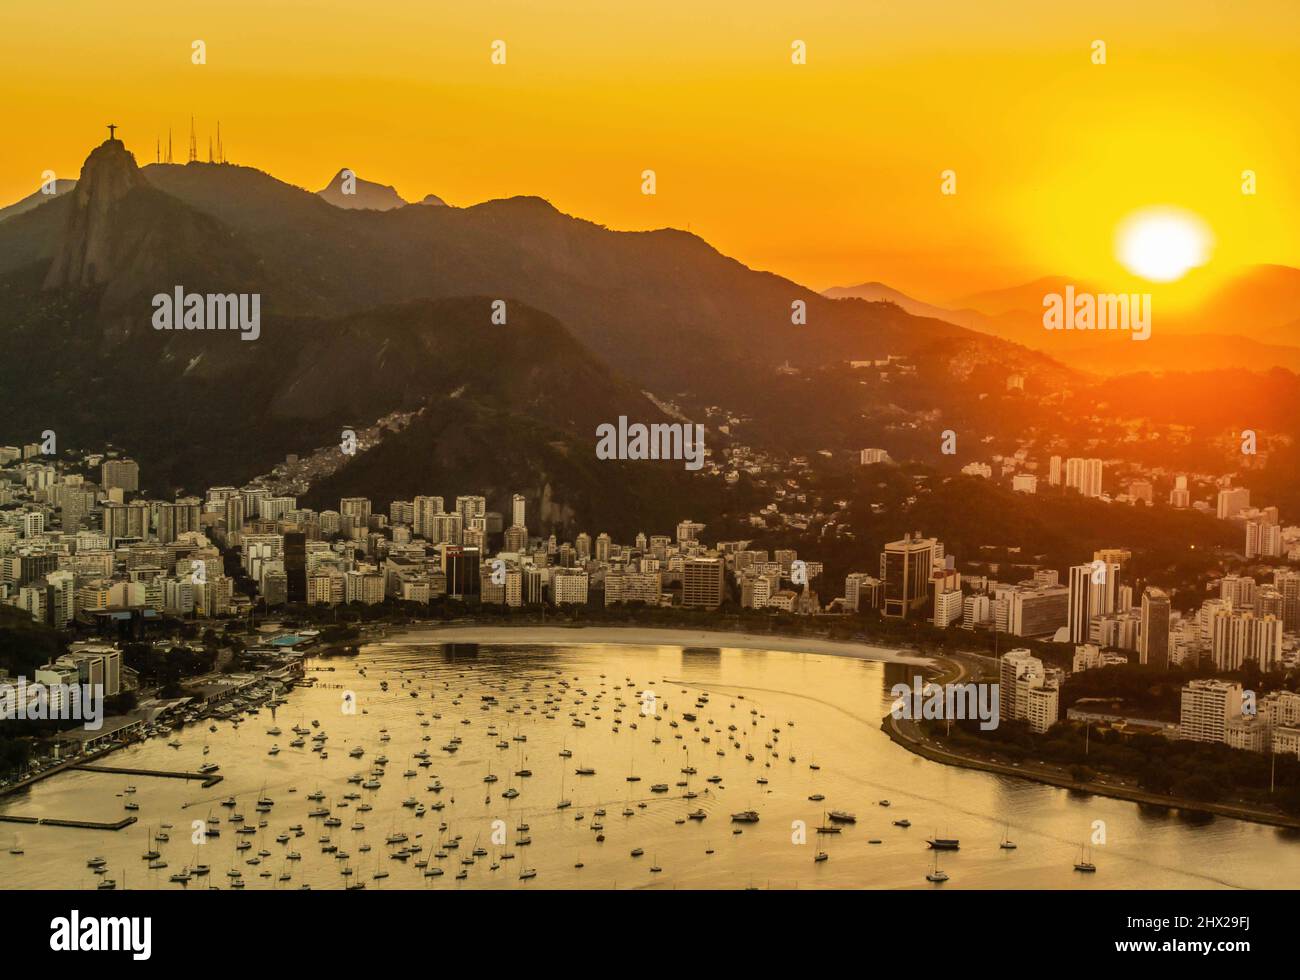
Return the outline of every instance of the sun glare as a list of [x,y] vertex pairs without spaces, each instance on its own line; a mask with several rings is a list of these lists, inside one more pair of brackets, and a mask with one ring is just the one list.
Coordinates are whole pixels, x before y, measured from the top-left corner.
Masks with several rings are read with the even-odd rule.
[[1153,282],[1172,282],[1181,278],[1190,270],[1206,263],[1212,247],[1213,236],[1208,227],[1200,218],[1188,212],[1170,208],[1151,208],[1130,215],[1119,227],[1116,237],[1116,255],[1121,264],[1131,273]]

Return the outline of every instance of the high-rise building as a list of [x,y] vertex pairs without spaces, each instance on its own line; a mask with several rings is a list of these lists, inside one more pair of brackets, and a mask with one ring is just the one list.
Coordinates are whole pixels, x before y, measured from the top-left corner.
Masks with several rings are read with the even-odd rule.
[[480,552],[478,548],[443,544],[439,548],[442,554],[442,569],[446,575],[447,587],[447,596],[455,598],[478,598],[480,583]]
[[260,583],[260,591],[268,607],[282,605],[287,601],[287,577],[282,568],[272,567],[265,570]]
[[1096,458],[1083,458],[1073,457],[1066,460],[1065,471],[1065,487],[1074,489],[1084,496],[1092,498],[1101,496],[1103,483],[1103,460]]
[[1053,455],[1049,461],[1049,485],[1054,486],[1059,486],[1062,481],[1062,458],[1058,455]]
[[507,606],[518,608],[523,605],[523,575],[520,569],[516,567],[511,567],[506,569],[505,590],[505,602]]
[[435,517],[444,513],[444,502],[441,496],[415,496],[413,504],[413,531],[416,536],[432,542],[437,543],[434,533],[434,525]]
[[1224,600],[1235,610],[1251,609],[1254,605],[1256,583],[1252,577],[1230,574],[1220,580],[1220,597]]
[[1216,514],[1219,519],[1231,519],[1250,506],[1250,491],[1246,488],[1226,488],[1219,491],[1217,499]]
[[1242,716],[1242,687],[1239,683],[1208,679],[1191,680],[1181,691],[1179,739],[1206,742],[1225,742],[1228,723]]
[[1022,696],[1037,679],[1040,683],[1045,676],[1042,662],[1027,649],[1017,648],[1003,654],[999,661],[999,717],[1006,720],[1024,720],[1027,715],[1027,700],[1022,700]]
[[432,514],[432,521],[428,538],[434,545],[449,544],[459,545],[463,543],[463,515],[458,512]]
[[696,541],[697,534],[705,528],[704,524],[687,519],[678,523],[676,530],[676,539],[679,544]]
[[845,608],[854,611],[879,608],[883,597],[883,583],[877,578],[868,574],[855,572],[846,576],[845,595]]
[[524,527],[516,525],[506,530],[504,537],[504,551],[513,554],[521,554],[526,550],[528,541],[528,533]]
[[713,608],[719,607],[723,601],[724,589],[724,567],[722,558],[688,558],[683,565],[683,585],[682,606]]
[[943,591],[936,591],[934,601],[934,611],[933,622],[936,627],[945,628],[962,617],[963,607],[963,594],[960,589],[948,589]]
[[1062,671],[1045,668],[1041,660],[1032,656],[1028,650],[1022,648],[1010,651],[1000,659],[998,689],[1000,718],[1007,720],[1019,720],[1028,722],[1031,731],[1042,734],[1055,725],[1059,715],[1059,693]]
[[978,625],[988,622],[991,617],[991,604],[988,595],[984,594],[968,595],[963,599],[962,622],[962,628],[972,630]]
[[119,488],[128,492],[136,492],[139,488],[139,467],[137,462],[129,458],[105,460],[101,466],[101,484],[105,491],[115,488]]
[[414,506],[413,502],[395,500],[390,502],[389,509],[389,522],[393,525],[414,525]]
[[502,605],[507,603],[507,589],[505,577],[494,579],[493,568],[484,564],[480,569],[480,601],[485,605]]
[[524,495],[515,493],[512,498],[512,526],[524,528],[526,526],[526,499]]
[[1090,637],[1091,618],[1115,612],[1118,602],[1120,565],[1116,563],[1097,560],[1089,564],[1072,566],[1070,570],[1069,601],[1069,611],[1070,643],[1086,643]]
[[1050,639],[1067,623],[1070,592],[1065,586],[1026,586],[999,590],[994,602],[992,611],[995,623],[995,629],[1023,637],[1042,637]]
[[1210,620],[1210,649],[1216,668],[1222,671],[1238,671],[1246,660],[1254,660],[1261,671],[1267,672],[1276,668],[1281,660],[1283,631],[1283,622],[1274,615],[1259,616],[1250,611],[1238,612],[1220,608],[1212,613]]
[[76,576],[68,571],[57,571],[46,576],[47,587],[46,612],[49,624],[59,629],[64,628],[75,619],[77,610],[76,605]]
[[881,573],[880,577],[884,584],[883,613],[887,617],[902,618],[924,605],[927,598],[931,573],[938,546],[935,538],[923,538],[918,534],[908,533],[900,540],[886,544],[880,560]]
[[463,527],[469,527],[473,518],[485,517],[486,511],[486,500],[484,496],[469,495],[456,497],[455,511],[460,514]]
[[610,572],[605,578],[605,606],[621,603],[641,602],[654,607],[659,604],[662,590],[661,573],[657,571],[643,572],[626,570]]
[[1147,588],[1144,592],[1141,604],[1141,628],[1139,636],[1139,663],[1161,670],[1168,669],[1169,662],[1170,596],[1158,588]]
[[555,570],[552,582],[553,600],[556,606],[569,605],[584,605],[588,600],[588,592],[589,580],[586,572],[578,569],[562,569]]
[[244,501],[240,495],[234,494],[226,498],[223,505],[224,517],[228,545],[234,545],[240,542],[240,537],[245,521]]
[[367,526],[371,513],[371,503],[370,499],[362,497],[341,498],[339,512],[344,517],[350,516],[356,518],[358,525],[363,528]]
[[384,576],[374,569],[367,568],[348,571],[345,576],[345,603],[359,602],[369,605],[382,604],[384,597]]
[[1252,520],[1245,523],[1245,557],[1249,559],[1257,557],[1282,557],[1283,551],[1282,526],[1263,520]]
[[1285,569],[1276,569],[1274,573],[1274,585],[1282,595],[1282,617],[1285,629],[1289,631],[1300,631],[1300,571]]
[[164,502],[159,506],[158,519],[158,538],[161,543],[166,544],[173,542],[186,532],[201,530],[201,500],[192,497],[179,499],[173,503]]
[[307,569],[306,536],[304,532],[285,532],[283,539],[284,570],[286,578],[286,601],[290,603],[305,603],[307,599]]

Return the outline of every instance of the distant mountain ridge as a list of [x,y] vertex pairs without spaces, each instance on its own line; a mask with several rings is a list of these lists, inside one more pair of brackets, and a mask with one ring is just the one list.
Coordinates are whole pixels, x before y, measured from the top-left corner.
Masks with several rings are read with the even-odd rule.
[[1163,316],[1157,297],[1152,336],[1136,345],[1126,334],[1107,332],[1053,332],[1045,330],[1042,320],[1044,296],[1073,287],[1076,293],[1108,291],[1095,284],[1064,276],[1049,276],[1012,287],[981,292],[956,299],[951,309],[921,301],[877,281],[850,287],[836,287],[823,291],[828,297],[853,297],[894,303],[913,315],[931,317],[1024,345],[1082,369],[1107,374],[1153,371],[1180,371],[1238,367],[1255,370],[1275,365],[1300,373],[1300,270],[1284,266],[1253,266],[1226,282],[1193,312]]
[[32,210],[69,192],[75,187],[77,181],[69,179],[59,178],[54,181],[51,193],[46,193],[43,187],[11,205],[0,208],[0,222]]
[[349,168],[342,168],[324,188],[317,192],[320,197],[339,208],[385,211],[408,204],[398,193],[394,187],[365,180],[359,177]]

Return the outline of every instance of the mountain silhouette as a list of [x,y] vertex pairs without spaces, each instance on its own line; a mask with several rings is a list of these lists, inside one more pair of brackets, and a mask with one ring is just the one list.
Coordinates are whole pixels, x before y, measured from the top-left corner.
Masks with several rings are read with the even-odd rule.
[[364,180],[358,177],[349,168],[342,168],[326,187],[317,192],[320,197],[337,207],[347,209],[359,209],[383,211],[401,207],[407,204],[393,187]]
[[11,205],[0,208],[0,222],[24,213],[67,193],[77,185],[75,180],[59,178],[55,180],[51,186],[51,193],[46,193],[44,187]]
[[[624,415],[647,422],[667,418],[646,391],[696,417],[719,403],[747,418],[746,437],[793,452],[810,445],[848,448],[897,423],[896,395],[884,394],[877,416],[865,413],[863,381],[849,365],[909,357],[923,368],[904,400],[915,407],[975,404],[959,382],[1001,389],[1007,373],[1031,373],[1045,385],[1066,384],[1070,373],[1047,357],[938,319],[912,316],[892,303],[827,298],[780,276],[751,269],[682,231],[619,232],[567,215],[535,196],[496,200],[468,207],[344,208],[250,167],[198,162],[139,166],[120,141],[110,140],[89,154],[75,191],[0,223],[0,383],[14,405],[9,422],[18,429],[56,427],[90,444],[107,439],[127,447],[168,490],[245,480],[290,453],[335,444],[342,425],[368,423],[394,411],[422,413],[397,443],[412,461],[379,465],[391,448],[358,457],[323,485],[381,496],[400,469],[402,487],[465,470],[484,482],[497,470],[547,498],[557,521],[641,510],[690,512],[692,495],[709,494],[709,477],[690,480],[671,462],[593,466],[594,427]],[[261,339],[245,344],[234,334],[153,330],[151,299],[179,288],[191,293],[257,294],[262,312]],[[473,463],[439,419],[437,405],[473,424],[481,459]],[[491,319],[498,307],[509,315],[504,325]]]

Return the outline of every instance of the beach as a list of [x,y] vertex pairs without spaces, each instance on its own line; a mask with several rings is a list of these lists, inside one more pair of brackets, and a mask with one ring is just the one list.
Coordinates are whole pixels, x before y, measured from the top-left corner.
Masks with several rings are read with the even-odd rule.
[[400,644],[441,643],[475,643],[487,645],[519,644],[540,645],[606,644],[652,647],[708,647],[800,653],[910,664],[926,667],[933,666],[934,659],[905,651],[859,643],[835,641],[812,637],[799,637],[723,631],[601,626],[566,627],[449,625],[428,625],[389,634],[381,642]]

